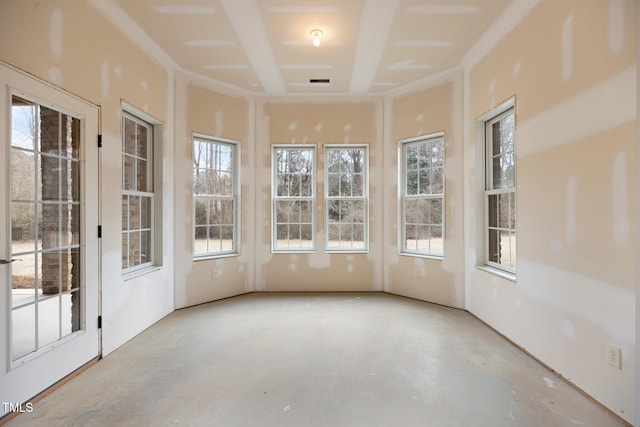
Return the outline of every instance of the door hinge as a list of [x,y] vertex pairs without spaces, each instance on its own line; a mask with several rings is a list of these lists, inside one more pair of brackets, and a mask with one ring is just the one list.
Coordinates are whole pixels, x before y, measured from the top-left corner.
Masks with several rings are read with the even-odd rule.
[[98,147],[101,148],[102,148],[102,135],[100,134],[98,134]]
[[102,317],[100,314],[98,317],[98,329],[102,329]]
[[102,227],[100,224],[98,227],[98,238],[102,238]]

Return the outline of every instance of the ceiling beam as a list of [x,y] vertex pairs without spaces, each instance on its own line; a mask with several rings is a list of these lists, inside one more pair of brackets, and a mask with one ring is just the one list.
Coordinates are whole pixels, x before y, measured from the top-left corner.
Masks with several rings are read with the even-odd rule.
[[243,47],[247,57],[267,94],[285,94],[285,85],[279,68],[276,63],[272,48],[256,0],[219,0]]
[[387,39],[395,17],[399,0],[365,0],[361,17],[351,80],[349,90],[353,93],[367,93],[372,84],[385,48]]

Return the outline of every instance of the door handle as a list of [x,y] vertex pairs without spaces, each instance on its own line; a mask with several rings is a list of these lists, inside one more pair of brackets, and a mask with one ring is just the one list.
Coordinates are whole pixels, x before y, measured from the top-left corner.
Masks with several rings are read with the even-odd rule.
[[16,261],[23,261],[20,259],[14,259],[8,260],[0,259],[0,265],[1,265],[9,264]]

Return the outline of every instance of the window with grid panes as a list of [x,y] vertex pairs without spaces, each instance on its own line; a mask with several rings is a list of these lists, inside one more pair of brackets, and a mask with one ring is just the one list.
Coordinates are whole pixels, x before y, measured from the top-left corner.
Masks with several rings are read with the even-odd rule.
[[485,189],[484,193],[486,228],[485,244],[486,264],[515,274],[516,264],[516,160],[514,146],[515,118],[514,108],[510,107],[485,122]]
[[316,149],[314,145],[289,145],[287,146],[274,146],[272,153],[272,246],[273,252],[286,251],[308,252],[315,250],[315,157]]
[[399,141],[400,200],[400,252],[406,254],[442,257],[444,252],[444,135],[442,133]]
[[368,148],[362,145],[354,146],[327,146],[325,148],[325,201],[326,251],[366,251],[368,247]]
[[194,251],[194,257],[203,257],[238,253],[237,225],[239,184],[237,180],[239,159],[237,142],[197,136],[193,140],[193,155],[194,169],[193,173]]
[[124,112],[122,120],[122,131],[123,139],[122,154],[122,270],[127,272],[153,264],[153,211],[154,207],[153,150],[153,125],[131,114]]

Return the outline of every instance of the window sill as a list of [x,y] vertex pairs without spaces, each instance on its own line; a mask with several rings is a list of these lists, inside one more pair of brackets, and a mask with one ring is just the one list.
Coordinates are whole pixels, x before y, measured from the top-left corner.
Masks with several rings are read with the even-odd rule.
[[126,272],[122,274],[123,280],[125,282],[132,280],[141,276],[149,274],[163,269],[163,267],[161,266],[157,266],[153,265],[155,266],[151,266],[130,272]]
[[476,265],[476,268],[480,270],[500,277],[513,282],[517,282],[516,274],[514,273],[507,272],[496,268],[485,265]]
[[226,258],[239,257],[241,253],[233,252],[235,253],[216,254],[205,255],[201,256],[193,257],[193,261],[195,262],[211,260]]
[[367,254],[369,253],[368,249],[355,249],[351,250],[345,249],[325,249],[325,253],[330,254]]
[[403,252],[401,252],[397,253],[401,256],[415,257],[419,258],[430,259],[441,261],[445,260],[444,259],[444,255],[424,254],[417,253]]

